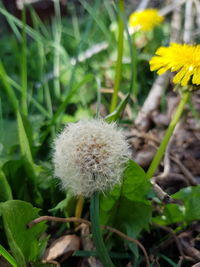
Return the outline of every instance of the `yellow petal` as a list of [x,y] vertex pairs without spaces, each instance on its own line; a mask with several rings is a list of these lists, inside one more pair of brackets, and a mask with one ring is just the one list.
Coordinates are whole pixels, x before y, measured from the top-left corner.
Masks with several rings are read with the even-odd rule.
[[194,74],[192,79],[192,83],[195,84],[200,84],[200,67],[194,70]]
[[192,74],[192,72],[187,72],[181,81],[181,85],[184,86],[186,86],[188,84],[188,80],[189,81]]
[[176,83],[180,83],[186,72],[186,69],[184,68],[182,68],[175,76],[173,79],[173,82]]
[[170,67],[168,66],[166,67],[164,67],[158,70],[157,73],[160,75],[164,74],[166,71],[170,69]]

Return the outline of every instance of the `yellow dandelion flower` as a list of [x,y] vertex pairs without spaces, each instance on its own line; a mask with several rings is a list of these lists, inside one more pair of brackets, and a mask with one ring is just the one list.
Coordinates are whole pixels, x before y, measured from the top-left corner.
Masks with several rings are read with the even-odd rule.
[[156,55],[150,61],[150,67],[151,71],[158,70],[157,73],[160,75],[167,71],[167,70],[171,70],[171,72],[178,72],[173,79],[174,84],[180,83],[182,86],[186,86],[192,77],[191,83],[199,86],[200,82],[200,45],[195,45],[181,44],[173,43],[168,47],[161,47],[156,51]]
[[138,30],[148,31],[152,29],[156,26],[160,24],[164,19],[164,17],[160,15],[157,9],[145,9],[145,10],[132,13],[129,19],[129,23],[130,27],[134,28]]

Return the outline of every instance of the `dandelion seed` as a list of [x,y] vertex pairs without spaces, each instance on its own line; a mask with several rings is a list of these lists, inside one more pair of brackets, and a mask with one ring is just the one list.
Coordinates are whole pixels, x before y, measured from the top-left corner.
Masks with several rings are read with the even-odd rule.
[[84,120],[77,123],[71,123],[66,126],[61,134],[56,138],[55,143],[54,156],[55,176],[60,178],[63,189],[70,190],[75,195],[79,195],[81,194],[87,197],[92,195],[95,191],[105,192],[112,189],[115,184],[120,184],[123,172],[127,161],[130,155],[127,143],[124,136],[121,131],[117,129],[116,124],[108,124],[102,120]]
[[168,47],[161,47],[156,51],[156,55],[150,61],[150,67],[151,71],[158,70],[157,73],[160,75],[167,71],[167,70],[171,70],[171,72],[178,72],[173,79],[174,84],[180,83],[183,87],[187,85],[191,79],[192,84],[199,85],[200,83],[200,45],[195,45],[181,44],[173,43]]
[[157,9],[146,9],[142,11],[135,12],[130,15],[129,22],[130,27],[136,30],[139,30],[148,31],[152,29],[156,26],[160,24],[161,24],[164,19],[164,17],[160,15]]

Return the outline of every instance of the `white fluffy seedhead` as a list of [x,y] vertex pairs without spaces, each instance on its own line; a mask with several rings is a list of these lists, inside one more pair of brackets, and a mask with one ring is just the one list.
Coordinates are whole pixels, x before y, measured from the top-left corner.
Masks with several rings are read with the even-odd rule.
[[55,169],[55,176],[61,179],[61,183],[63,188],[71,191],[75,195],[82,194],[87,197],[92,195],[95,191],[105,192],[113,188],[114,185],[120,183],[125,164],[128,159],[130,154],[128,145],[121,131],[118,130],[115,123],[109,124],[102,120],[96,120],[84,120],[77,123],[71,123],[66,126],[61,134],[57,137],[55,141],[54,158],[53,158]]

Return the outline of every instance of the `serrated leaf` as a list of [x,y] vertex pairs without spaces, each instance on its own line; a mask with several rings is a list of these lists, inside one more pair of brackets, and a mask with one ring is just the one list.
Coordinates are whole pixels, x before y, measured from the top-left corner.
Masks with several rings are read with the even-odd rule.
[[26,263],[30,261],[35,261],[39,256],[41,252],[41,243],[43,247],[43,242],[38,241],[41,234],[45,230],[46,226],[43,222],[35,226],[30,229],[27,228],[27,224],[34,219],[38,217],[38,209],[34,208],[31,204],[20,200],[10,200],[3,203],[1,207],[2,207],[2,211],[4,226],[9,245],[12,252],[17,262],[20,267],[27,267]]
[[113,191],[106,195],[101,197],[100,208],[101,224],[109,225],[114,227],[125,232],[134,238],[138,237],[138,236],[142,229],[148,229],[151,218],[151,203],[147,200],[147,196],[151,189],[151,185],[149,181],[146,177],[145,173],[141,167],[132,161],[129,161],[128,165],[124,173],[124,178],[121,186],[116,186]]

